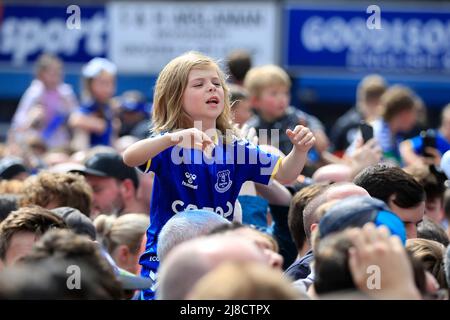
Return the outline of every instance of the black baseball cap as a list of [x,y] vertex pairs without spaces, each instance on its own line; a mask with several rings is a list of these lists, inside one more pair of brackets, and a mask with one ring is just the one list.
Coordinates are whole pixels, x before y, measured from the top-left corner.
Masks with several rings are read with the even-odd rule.
[[24,172],[29,173],[28,169],[20,158],[10,157],[6,157],[0,160],[0,179],[3,179],[8,180],[12,179],[17,175]]
[[384,202],[378,199],[367,196],[352,196],[341,200],[331,206],[320,221],[319,228],[320,238],[323,238],[334,232],[338,232],[350,227],[363,227],[366,223],[371,222],[378,226],[383,225],[387,227],[392,235],[397,235],[405,245],[406,241],[406,231],[403,222],[396,214],[392,212]]
[[96,241],[96,230],[94,225],[92,221],[84,214],[77,209],[70,207],[60,207],[50,210],[61,217],[62,217],[65,223],[66,223],[70,230],[74,231],[74,233],[82,235],[87,235],[91,240]]
[[130,167],[125,164],[121,155],[117,153],[109,152],[105,153],[99,153],[95,154],[86,160],[84,169],[70,171],[80,173],[84,175],[90,175],[102,177],[110,177],[115,178],[120,180],[131,179],[135,187],[138,188],[139,184],[138,176],[135,168]]

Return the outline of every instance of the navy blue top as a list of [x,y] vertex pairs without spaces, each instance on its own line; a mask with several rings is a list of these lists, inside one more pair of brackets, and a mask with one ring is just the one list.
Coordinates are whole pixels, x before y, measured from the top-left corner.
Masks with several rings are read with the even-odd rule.
[[107,145],[107,146],[111,145],[111,139],[113,130],[112,123],[113,117],[112,112],[109,105],[103,105],[96,102],[91,102],[80,106],[79,110],[82,114],[87,115],[94,115],[98,116],[106,121],[106,128],[104,132],[100,134],[90,133],[90,146],[92,147],[98,145]]
[[301,279],[305,279],[311,272],[310,264],[314,258],[312,250],[309,250],[304,256],[297,260],[288,268],[286,270],[284,274],[290,277],[293,281]]

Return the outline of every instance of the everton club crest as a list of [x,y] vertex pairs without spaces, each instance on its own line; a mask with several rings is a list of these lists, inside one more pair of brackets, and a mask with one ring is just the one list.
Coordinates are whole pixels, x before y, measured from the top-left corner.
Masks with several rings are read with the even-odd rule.
[[217,192],[223,193],[230,189],[232,182],[230,178],[230,171],[228,170],[222,170],[224,171],[219,171],[217,174],[217,181],[215,185],[215,188]]

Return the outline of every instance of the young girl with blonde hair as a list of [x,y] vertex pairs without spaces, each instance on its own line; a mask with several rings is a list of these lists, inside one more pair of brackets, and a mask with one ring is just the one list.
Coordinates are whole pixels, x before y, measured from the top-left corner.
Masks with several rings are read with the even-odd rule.
[[[263,151],[258,147],[243,139],[232,129],[228,91],[225,81],[225,76],[213,59],[196,52],[188,52],[170,61],[160,73],[155,87],[152,122],[151,137],[137,142],[124,151],[124,162],[130,166],[138,166],[144,172],[154,172],[155,176],[150,213],[150,226],[147,232],[147,240],[146,251],[140,259],[143,276],[155,278],[158,266],[157,247],[158,234],[163,226],[173,214],[192,209],[205,209],[213,211],[229,220],[233,220],[236,200],[243,183],[248,180],[268,185],[272,177],[286,183],[293,181],[300,173],[305,163],[307,151],[313,146],[315,139],[309,129],[300,125],[286,131],[294,146],[289,154],[283,159]],[[155,286],[152,290],[144,291],[140,298],[153,299]]]

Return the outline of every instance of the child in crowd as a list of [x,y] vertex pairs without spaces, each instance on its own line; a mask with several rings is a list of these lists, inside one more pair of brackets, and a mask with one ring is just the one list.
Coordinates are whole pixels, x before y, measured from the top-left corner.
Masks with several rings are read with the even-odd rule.
[[[426,163],[439,165],[443,154],[450,149],[450,103],[444,107],[441,113],[441,126],[436,130],[429,129],[424,133],[404,141],[400,145],[400,153],[405,165],[410,165],[418,163]],[[432,145],[427,145],[430,141]]]
[[140,265],[138,264],[139,256],[143,253],[144,249],[143,243],[145,234],[148,224],[148,215],[133,213],[129,213],[118,217],[110,215],[99,215],[94,221],[98,239],[111,256],[118,267],[134,274],[138,274],[140,270]]
[[[412,90],[407,87],[400,85],[393,85],[381,97],[381,103],[382,109],[380,117],[369,124],[373,127],[373,136],[379,144],[383,152],[383,160],[388,161],[396,165],[403,166],[400,150],[400,143],[405,140],[405,135],[416,126],[420,107],[420,101]],[[352,155],[357,145],[360,143],[361,136],[359,133],[346,151],[346,155]]]
[[[155,176],[150,213],[150,226],[147,232],[147,240],[146,251],[140,259],[143,276],[154,278],[159,264],[157,254],[157,241],[160,230],[170,217],[179,212],[191,209],[207,209],[215,212],[233,221],[236,200],[243,182],[249,180],[267,185],[272,177],[287,183],[293,181],[303,168],[308,150],[315,144],[315,138],[307,127],[299,125],[287,130],[286,134],[293,145],[291,152],[283,159],[263,151],[258,147],[239,137],[232,127],[230,112],[229,92],[225,82],[225,77],[215,61],[208,57],[196,52],[189,52],[174,59],[166,65],[159,75],[155,88],[152,121],[152,136],[130,146],[124,153],[124,162],[130,166],[138,166],[145,172],[154,172]],[[141,299],[154,299],[154,288],[142,292]]]
[[77,100],[71,86],[62,81],[63,64],[61,60],[55,56],[48,54],[42,54],[36,62],[36,77],[25,92],[20,101],[12,121],[11,129],[9,133],[9,144],[14,143],[21,145],[30,137],[37,137],[44,141],[49,148],[57,148],[67,146],[70,141],[71,137],[67,123],[68,115],[77,108],[78,104]]
[[[316,143],[314,149],[309,153],[308,157],[311,163],[316,163],[320,160],[321,153],[328,149],[329,142],[322,124],[317,118],[293,107],[289,106],[291,82],[288,74],[281,68],[275,65],[266,65],[259,67],[254,67],[247,73],[244,84],[249,93],[249,98],[251,106],[255,109],[256,115],[248,121],[248,125],[256,129],[260,138],[260,143],[273,145],[277,147],[285,154],[289,153],[290,149],[290,137],[283,131],[287,128],[293,128],[299,124],[306,126],[313,132],[316,139]],[[267,135],[262,134],[261,129],[267,130]],[[267,136],[268,141],[264,141]],[[280,130],[275,133],[274,130]]]
[[113,117],[113,113],[110,106],[110,102],[115,93],[116,67],[113,63],[106,59],[102,58],[94,58],[88,64],[84,66],[82,71],[84,92],[81,106],[78,111],[71,116],[70,120],[70,124],[75,131],[74,141],[72,147],[76,150],[83,150],[98,145],[112,145],[115,132]]
[[118,115],[121,124],[119,134],[120,137],[128,135],[134,136],[140,139],[148,138],[148,126],[151,109],[151,104],[146,102],[145,96],[140,92],[136,90],[131,90],[123,93],[120,97],[116,98],[116,112]]

